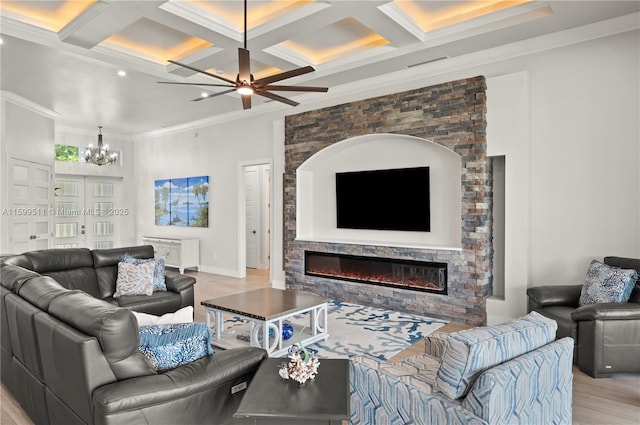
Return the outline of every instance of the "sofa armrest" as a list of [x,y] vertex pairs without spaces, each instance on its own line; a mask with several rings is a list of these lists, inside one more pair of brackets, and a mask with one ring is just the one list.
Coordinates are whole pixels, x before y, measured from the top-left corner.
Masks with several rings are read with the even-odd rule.
[[194,277],[178,273],[178,272],[167,270],[165,273],[165,282],[167,289],[176,292],[181,292],[191,287],[196,283],[196,279]]
[[640,319],[640,304],[634,303],[603,303],[599,304],[591,304],[582,306],[578,308],[571,313],[572,320],[577,321],[608,320],[636,320]]
[[[182,399],[187,399],[193,395],[205,393],[213,388],[228,385],[237,378],[249,373],[253,376],[262,360],[267,357],[266,350],[254,347],[232,349],[221,351],[160,374],[133,378],[105,385],[95,390],[92,396],[96,423],[113,423],[121,421],[104,419],[122,414],[135,416],[125,417],[130,424],[136,422],[135,412],[151,413],[150,409]],[[165,419],[170,422],[173,414],[181,415],[187,424],[190,412],[184,411],[171,413],[167,410]],[[215,404],[217,400],[209,400],[209,404]],[[225,390],[222,394],[226,395],[232,391]]]
[[446,343],[447,338],[450,333],[435,331],[425,337],[425,354],[433,357],[439,359],[442,357]]
[[560,305],[569,306],[578,306],[582,287],[579,283],[578,285],[557,285],[543,286],[528,288],[526,292],[530,302],[532,302],[539,307]]
[[555,341],[489,369],[480,375],[462,402],[462,406],[483,419],[488,424],[509,424],[513,423],[542,424],[563,424],[570,425],[572,421],[572,392],[573,376],[572,371],[574,342],[572,338],[566,337]]

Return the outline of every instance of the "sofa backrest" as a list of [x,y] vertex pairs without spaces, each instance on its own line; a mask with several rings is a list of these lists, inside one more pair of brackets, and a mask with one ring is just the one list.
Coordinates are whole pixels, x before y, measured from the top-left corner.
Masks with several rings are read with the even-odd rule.
[[118,269],[118,264],[120,260],[125,253],[130,253],[133,257],[143,259],[154,258],[154,251],[153,246],[149,245],[109,249],[97,249],[92,251],[93,262],[99,290],[100,294],[100,298],[104,299],[112,296],[116,289],[116,284]]
[[118,307],[79,291],[70,291],[52,300],[49,307],[49,314],[84,334],[96,338],[107,361],[115,377],[119,380],[140,376],[151,375],[156,373],[144,356],[138,349],[139,341],[138,325],[134,315],[129,310]]
[[[621,257],[609,256],[604,258],[604,263],[612,266],[617,267],[624,269],[634,269],[638,272],[638,276],[640,276],[640,259],[629,258]],[[628,302],[640,303],[640,280],[638,280],[635,285],[629,298]]]
[[450,334],[447,339],[440,363],[435,382],[436,389],[452,399],[460,398],[467,393],[479,375],[490,368],[547,344],[555,339],[557,325],[556,321],[547,318],[533,311],[527,315],[500,325],[474,328]]
[[50,249],[27,252],[23,254],[29,261],[31,265],[30,269],[42,275],[49,276],[53,278],[57,281],[64,287],[68,289],[79,289],[97,298],[101,298],[93,265],[93,258],[89,249],[83,248],[69,248],[65,249]]

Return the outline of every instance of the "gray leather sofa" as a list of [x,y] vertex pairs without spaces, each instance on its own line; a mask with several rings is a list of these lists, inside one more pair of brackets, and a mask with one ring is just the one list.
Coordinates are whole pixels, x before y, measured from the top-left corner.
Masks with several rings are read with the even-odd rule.
[[194,285],[197,281],[192,276],[182,275],[175,271],[165,270],[165,282],[168,290],[164,292],[155,292],[150,296],[127,296],[114,299],[113,295],[116,289],[117,267],[118,263],[124,254],[128,253],[137,258],[145,259],[154,258],[154,251],[152,245],[96,250],[91,250],[84,248],[60,249],[50,249],[27,252],[20,255],[2,258],[2,263],[15,265],[55,279],[64,287],[68,289],[79,289],[94,297],[131,310],[158,315],[175,311],[185,306],[194,306]]
[[[606,377],[614,373],[631,372],[640,372],[640,284],[636,284],[627,303],[604,303],[579,306],[582,284],[532,287],[527,290],[529,311],[535,311],[558,322],[557,338],[572,337],[575,343],[574,356],[574,363],[584,372],[595,378]],[[617,257],[604,257],[604,263],[616,267],[627,269],[636,269],[640,274],[640,259]]]
[[[258,348],[246,348],[221,351],[159,374],[138,350],[139,338],[137,321],[129,309],[141,307],[141,311],[160,312],[182,303],[182,301],[137,303],[130,302],[121,307],[105,291],[111,272],[108,268],[112,252],[93,252],[96,261],[89,263],[85,252],[78,259],[68,255],[69,250],[48,250],[49,257],[41,251],[3,260],[0,269],[0,292],[2,382],[36,424],[225,424],[230,422],[243,394],[241,390],[249,383],[266,352]],[[24,267],[29,260],[33,268],[50,274],[46,276]],[[96,284],[90,293],[83,278]],[[182,300],[184,294],[175,291],[170,297]]]

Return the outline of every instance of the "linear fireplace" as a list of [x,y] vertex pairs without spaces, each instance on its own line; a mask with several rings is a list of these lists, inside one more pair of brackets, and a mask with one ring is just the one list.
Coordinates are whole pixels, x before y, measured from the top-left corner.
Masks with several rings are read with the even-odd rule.
[[443,295],[447,293],[447,264],[445,263],[360,256],[310,251],[305,251],[305,271],[306,275],[386,286],[390,287],[437,293]]

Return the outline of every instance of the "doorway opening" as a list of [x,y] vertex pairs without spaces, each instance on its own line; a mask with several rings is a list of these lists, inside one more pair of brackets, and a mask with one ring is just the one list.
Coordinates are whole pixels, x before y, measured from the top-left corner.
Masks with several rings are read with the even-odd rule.
[[271,166],[269,162],[259,162],[261,163],[244,164],[242,168],[242,179],[243,185],[241,211],[244,211],[241,218],[244,223],[241,228],[243,247],[240,257],[244,259],[244,273],[247,269],[270,270],[271,246],[271,189]]

